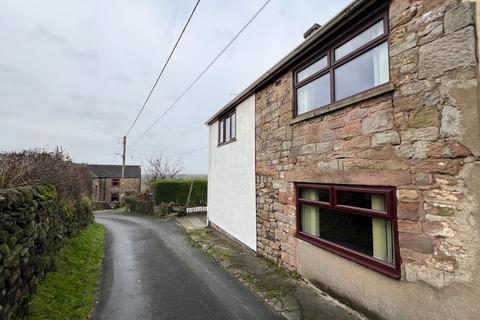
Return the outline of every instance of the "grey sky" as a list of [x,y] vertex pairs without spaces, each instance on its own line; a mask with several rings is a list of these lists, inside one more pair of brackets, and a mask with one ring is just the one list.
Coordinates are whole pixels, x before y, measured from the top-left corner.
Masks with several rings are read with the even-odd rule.
[[[119,138],[125,134],[144,100],[196,1],[192,0],[173,1],[147,0],[90,0],[76,1],[54,0],[0,0],[0,38],[2,45],[0,53],[0,150],[7,150],[62,145],[75,161],[93,163],[120,163],[120,158],[114,154],[120,152]],[[181,161],[186,173],[206,173],[208,167],[207,150],[192,152],[208,145],[208,132],[204,124],[205,120],[301,42],[303,32],[315,22],[323,24],[349,3],[348,0],[333,1],[321,0],[273,0],[262,13],[176,107],[162,119],[156,127],[133,147],[127,160],[128,164],[141,164],[150,156],[160,153]],[[265,0],[202,0],[173,58],[149,103],[130,136],[132,142],[164,111],[238,31],[262,4]]]

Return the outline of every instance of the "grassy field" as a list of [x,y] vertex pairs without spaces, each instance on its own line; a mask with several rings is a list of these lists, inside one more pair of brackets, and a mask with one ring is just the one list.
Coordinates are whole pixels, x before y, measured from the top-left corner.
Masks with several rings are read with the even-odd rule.
[[94,224],[87,229],[83,231],[76,237],[72,239],[62,252],[57,270],[46,275],[39,285],[37,292],[32,298],[29,308],[29,320],[43,320],[47,319],[52,320],[60,319],[64,320],[73,319],[88,319],[90,313],[94,304],[97,285],[101,269],[101,262],[104,248],[105,232],[102,226]]

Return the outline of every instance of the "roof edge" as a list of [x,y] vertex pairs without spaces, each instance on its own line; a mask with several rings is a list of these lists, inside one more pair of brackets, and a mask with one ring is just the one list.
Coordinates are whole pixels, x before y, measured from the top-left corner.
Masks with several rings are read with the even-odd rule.
[[210,125],[220,117],[220,116],[239,104],[252,94],[255,93],[256,89],[272,79],[275,75],[296,58],[305,50],[316,44],[320,40],[329,34],[331,30],[346,18],[353,12],[364,6],[379,2],[379,0],[354,0],[337,14],[325,23],[321,28],[295,48],[288,54],[264,73],[239,94],[218,111],[204,123],[206,126]]

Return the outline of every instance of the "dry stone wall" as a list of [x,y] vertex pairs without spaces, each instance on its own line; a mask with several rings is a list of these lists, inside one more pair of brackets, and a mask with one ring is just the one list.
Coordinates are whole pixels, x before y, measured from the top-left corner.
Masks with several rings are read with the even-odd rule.
[[67,238],[76,234],[88,225],[93,222],[93,215],[88,202],[80,201],[74,205],[64,205],[58,199],[54,188],[47,186],[39,186],[0,190],[0,319],[16,319],[26,311],[26,304],[30,295],[35,289],[38,283],[44,276],[55,265],[56,255],[63,246]]
[[475,1],[393,0],[390,6],[390,77],[392,90],[381,95],[358,102],[336,111],[293,123],[292,75],[289,71],[256,94],[256,181],[257,203],[257,247],[260,254],[291,269],[297,268],[296,244],[295,191],[294,182],[331,183],[397,187],[399,240],[402,262],[402,282],[422,282],[434,288],[442,288],[456,282],[480,287],[479,265],[480,179],[480,134],[478,98],[478,65],[475,18]]

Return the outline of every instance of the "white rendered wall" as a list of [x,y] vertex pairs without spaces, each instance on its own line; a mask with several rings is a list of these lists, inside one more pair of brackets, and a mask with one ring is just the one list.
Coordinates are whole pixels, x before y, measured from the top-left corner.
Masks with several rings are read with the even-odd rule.
[[218,147],[218,121],[209,126],[209,163],[208,186],[208,218],[212,222],[252,249],[256,251],[256,200],[255,177],[255,97],[253,94],[236,107],[236,141]]

